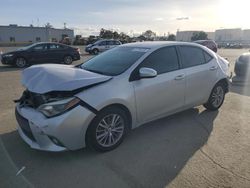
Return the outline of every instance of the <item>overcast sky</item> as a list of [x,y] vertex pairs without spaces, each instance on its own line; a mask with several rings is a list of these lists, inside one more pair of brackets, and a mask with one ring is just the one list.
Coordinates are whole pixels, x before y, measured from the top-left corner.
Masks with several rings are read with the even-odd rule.
[[1,13],[0,20],[0,25],[6,25],[10,24],[43,26],[48,22],[57,28],[62,28],[65,21],[68,28],[74,28],[75,33],[84,35],[95,34],[99,32],[100,28],[113,29],[131,34],[136,33],[140,33],[148,29],[155,31],[159,35],[174,33],[178,30],[198,30],[213,31],[220,28],[234,28],[238,27],[245,28],[250,28],[249,15],[250,0],[246,0],[184,0],[93,0],[89,1],[85,0],[0,0]]

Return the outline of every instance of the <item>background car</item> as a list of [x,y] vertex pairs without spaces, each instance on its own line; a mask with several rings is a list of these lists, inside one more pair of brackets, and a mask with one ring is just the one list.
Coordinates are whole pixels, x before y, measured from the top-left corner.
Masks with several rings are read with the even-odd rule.
[[250,75],[250,53],[245,53],[243,54],[237,59],[235,64],[235,68],[234,70],[236,75],[240,77],[246,77]]
[[192,43],[164,42],[145,42],[143,43],[131,43],[114,48],[99,55],[76,67],[61,65],[45,65],[35,66],[25,69],[22,76],[22,84],[27,88],[20,99],[16,101],[16,118],[19,124],[18,130],[22,138],[33,148],[52,151],[75,150],[87,146],[99,151],[108,151],[114,149],[122,142],[128,131],[148,122],[203,104],[208,110],[218,110],[223,103],[225,95],[228,91],[227,71],[222,69],[221,64],[228,64],[218,59],[222,58],[213,53],[205,47]]
[[93,44],[89,44],[85,49],[85,51],[91,54],[99,54],[97,53],[102,52],[110,49],[120,45],[123,44],[118,40],[100,40],[98,41]]
[[20,48],[14,51],[2,54],[2,61],[1,59],[2,64],[9,65],[14,65],[20,68],[28,66],[28,65],[46,63],[58,63],[71,64],[73,61],[80,60],[80,52],[78,48],[74,48],[63,44],[55,43],[36,43],[26,47]]
[[205,46],[213,51],[217,53],[218,49],[218,47],[215,41],[211,40],[198,40],[193,42],[204,46]]

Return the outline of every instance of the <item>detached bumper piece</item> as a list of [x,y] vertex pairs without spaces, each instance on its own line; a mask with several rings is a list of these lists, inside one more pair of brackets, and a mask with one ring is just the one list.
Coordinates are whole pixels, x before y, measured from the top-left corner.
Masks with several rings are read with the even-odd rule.
[[15,110],[15,115],[18,123],[24,134],[30,139],[35,142],[36,142],[36,139],[34,137],[29,124],[28,120],[21,116],[17,110],[16,108]]

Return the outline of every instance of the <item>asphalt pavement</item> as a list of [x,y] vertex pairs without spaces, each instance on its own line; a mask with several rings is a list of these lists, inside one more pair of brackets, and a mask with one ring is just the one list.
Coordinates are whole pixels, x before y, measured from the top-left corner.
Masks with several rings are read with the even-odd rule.
[[[177,188],[182,187],[198,188],[207,187],[225,187],[250,188],[250,86],[232,85],[223,105],[219,111],[212,112],[207,111],[201,106],[146,124],[132,131],[117,149],[106,153],[99,153],[85,149],[56,153],[33,150],[26,144],[22,140],[17,133],[13,99],[17,99],[21,94],[24,88],[20,85],[21,69],[5,66],[0,64],[0,187],[84,187],[88,188],[103,187],[135,188],[146,187],[154,188],[163,187]],[[223,49],[218,52],[231,62],[231,70],[233,70],[234,62],[240,54],[249,50],[245,49],[235,50],[229,49]],[[74,64],[85,61],[91,56],[83,55],[82,59]]]

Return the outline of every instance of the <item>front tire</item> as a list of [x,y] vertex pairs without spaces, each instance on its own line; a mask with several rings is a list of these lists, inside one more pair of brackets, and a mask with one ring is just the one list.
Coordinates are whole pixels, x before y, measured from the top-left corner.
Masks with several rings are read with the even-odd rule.
[[86,138],[87,146],[97,151],[104,152],[112,150],[118,147],[122,142],[128,130],[128,122],[129,124],[128,118],[126,114],[122,109],[115,107],[111,107],[103,110],[96,116],[90,125],[87,131]]
[[92,52],[95,56],[96,55],[99,53],[99,50],[95,48],[95,50],[94,48]]
[[223,104],[226,92],[225,86],[223,84],[219,83],[217,83],[214,87],[210,95],[209,99],[207,103],[203,105],[206,109],[213,111],[218,110],[222,105]]
[[18,68],[23,68],[27,66],[28,65],[26,59],[21,57],[18,57],[17,59],[16,57],[15,64]]

